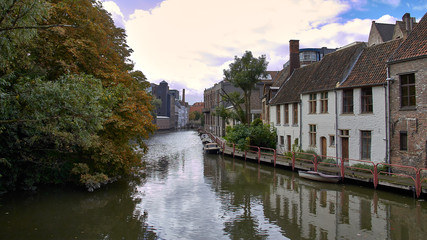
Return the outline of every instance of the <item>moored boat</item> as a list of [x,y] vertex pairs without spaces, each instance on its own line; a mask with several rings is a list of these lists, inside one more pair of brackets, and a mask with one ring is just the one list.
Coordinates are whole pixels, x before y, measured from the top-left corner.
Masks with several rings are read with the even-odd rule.
[[332,175],[326,174],[320,172],[314,171],[298,171],[298,173],[300,177],[312,180],[324,182],[335,183],[339,182],[341,180],[341,176],[336,175]]
[[206,144],[205,144],[203,148],[206,153],[214,153],[218,154],[220,150],[220,148],[217,143],[208,143]]

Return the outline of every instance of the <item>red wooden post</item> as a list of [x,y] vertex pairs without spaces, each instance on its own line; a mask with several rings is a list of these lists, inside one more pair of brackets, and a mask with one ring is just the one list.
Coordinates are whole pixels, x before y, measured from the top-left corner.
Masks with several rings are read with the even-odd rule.
[[341,169],[341,174],[342,180],[343,182],[345,175],[344,164],[344,160],[345,159],[341,158],[341,167],[340,171]]
[[418,169],[416,175],[416,185],[415,183],[416,187],[415,185],[416,189],[416,193],[418,199],[421,193],[421,178],[420,173],[421,169]]
[[295,164],[295,152],[292,152],[292,169],[294,172]]
[[233,159],[235,156],[235,144],[233,142]]
[[374,173],[373,179],[374,187],[376,190],[378,183],[378,172],[377,167],[378,163],[376,164],[374,164],[374,170],[373,175]]
[[317,164],[318,166],[317,159],[317,155],[314,155],[314,171],[318,172],[317,171]]
[[274,148],[273,152],[274,150],[274,168],[276,165],[276,151]]
[[258,163],[260,163],[261,152],[260,147],[256,147],[258,148]]

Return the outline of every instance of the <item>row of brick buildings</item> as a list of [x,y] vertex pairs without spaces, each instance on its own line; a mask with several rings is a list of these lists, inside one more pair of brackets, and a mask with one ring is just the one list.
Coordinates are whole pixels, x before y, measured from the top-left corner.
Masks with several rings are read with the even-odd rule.
[[[311,63],[302,64],[304,59],[297,40],[290,40],[290,60],[280,72],[269,72],[269,78],[261,81],[253,95],[257,98],[251,111],[254,117],[260,116],[264,122],[269,124],[277,129],[278,141],[277,150],[283,152],[290,151],[294,144],[304,150],[311,149],[326,157],[369,160],[375,162],[409,165],[419,167],[427,167],[427,19],[425,15],[418,24],[406,13],[401,20],[393,24],[384,24],[373,22],[368,42],[356,42],[338,49],[330,51]],[[213,115],[214,108],[221,103],[221,91],[233,91],[227,82],[222,81],[211,88],[205,90],[205,106],[204,110],[206,121],[205,129],[223,137],[226,123],[218,116]]]

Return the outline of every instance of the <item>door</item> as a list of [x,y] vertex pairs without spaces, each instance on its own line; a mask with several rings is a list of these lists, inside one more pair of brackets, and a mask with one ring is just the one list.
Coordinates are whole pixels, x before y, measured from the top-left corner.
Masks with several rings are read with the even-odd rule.
[[327,141],[325,137],[321,137],[321,152],[322,158],[326,158],[327,154]]
[[348,137],[344,137],[340,138],[342,139],[342,158],[343,160],[348,159],[349,155],[349,141]]

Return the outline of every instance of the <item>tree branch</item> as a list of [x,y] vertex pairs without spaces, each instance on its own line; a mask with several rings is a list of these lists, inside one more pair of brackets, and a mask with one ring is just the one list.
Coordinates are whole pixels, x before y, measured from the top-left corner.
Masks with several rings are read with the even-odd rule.
[[0,32],[4,31],[8,31],[22,29],[46,29],[56,27],[71,27],[75,28],[79,27],[76,25],[58,24],[50,24],[52,25],[48,25],[30,26],[26,26],[12,27],[0,28]]

